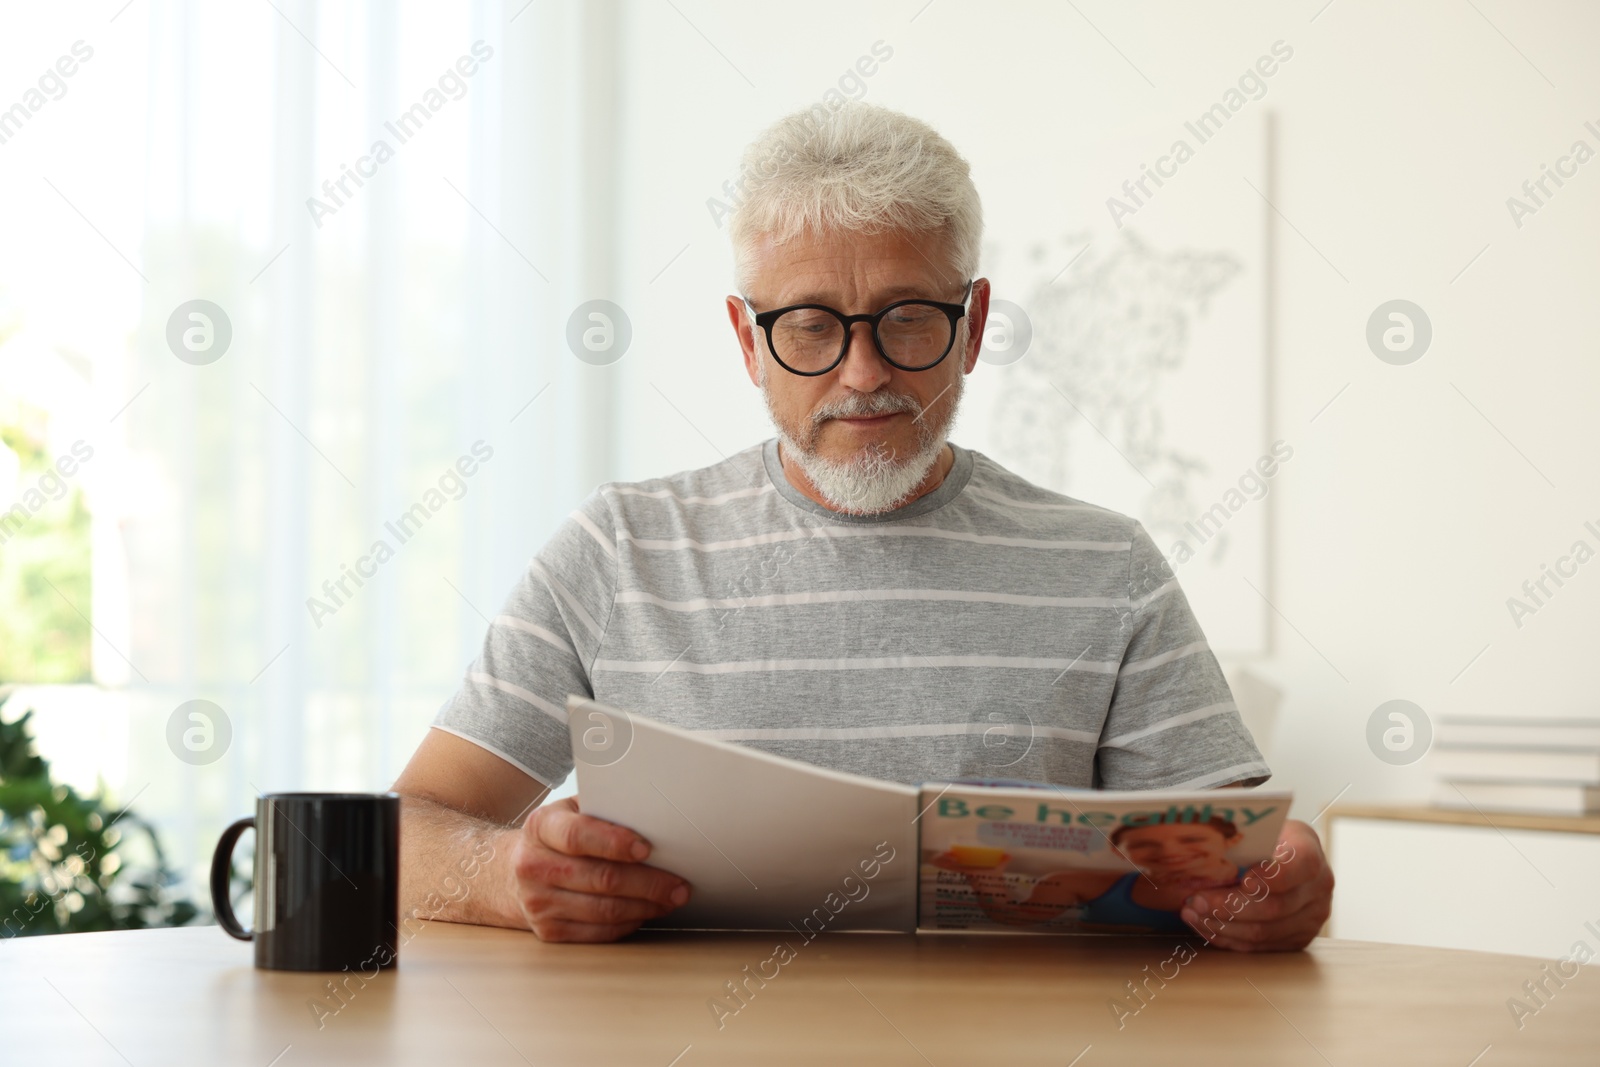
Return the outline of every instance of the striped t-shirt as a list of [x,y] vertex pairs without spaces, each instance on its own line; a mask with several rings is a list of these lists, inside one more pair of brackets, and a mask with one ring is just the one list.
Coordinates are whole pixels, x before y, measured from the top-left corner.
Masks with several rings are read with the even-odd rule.
[[711,466],[639,483],[603,483],[574,511],[532,561],[494,622],[458,693],[438,711],[434,726],[471,740],[553,787],[573,768],[564,699],[574,693],[697,732],[834,769],[907,783],[962,777],[1024,779],[1077,787],[1128,789],[1260,784],[1271,772],[1242,722],[1220,668],[1170,568],[1137,520],[1033,485],[982,454],[953,444],[954,465],[937,489],[894,511],[870,516],[837,513],[803,496],[786,480],[774,437]]

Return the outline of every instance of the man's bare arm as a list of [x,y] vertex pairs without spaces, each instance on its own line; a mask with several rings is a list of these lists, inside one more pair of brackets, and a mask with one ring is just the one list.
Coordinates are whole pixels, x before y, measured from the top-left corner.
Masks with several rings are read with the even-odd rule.
[[613,941],[633,931],[643,922],[667,913],[688,900],[689,887],[680,877],[643,863],[651,853],[650,843],[624,827],[580,813],[576,797],[542,805],[549,789],[522,771],[472,742],[439,730],[430,730],[393,788],[402,795],[401,915],[529,929],[546,941]]
[[536,780],[480,746],[442,730],[430,729],[393,787],[402,797],[402,843],[400,912],[403,917],[419,916],[458,922],[524,928],[528,925],[517,903],[511,866],[512,845],[528,812],[543,800],[549,790]]

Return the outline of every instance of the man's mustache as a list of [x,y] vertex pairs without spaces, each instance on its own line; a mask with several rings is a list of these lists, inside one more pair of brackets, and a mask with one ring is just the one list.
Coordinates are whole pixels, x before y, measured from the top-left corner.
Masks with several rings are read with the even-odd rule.
[[869,397],[863,397],[858,400],[840,401],[820,409],[812,415],[813,426],[819,426],[829,419],[871,417],[903,412],[920,415],[922,408],[914,398],[893,394],[873,394]]

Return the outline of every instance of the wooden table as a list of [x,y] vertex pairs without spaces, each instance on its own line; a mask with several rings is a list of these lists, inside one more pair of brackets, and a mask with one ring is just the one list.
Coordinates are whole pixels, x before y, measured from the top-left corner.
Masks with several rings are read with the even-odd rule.
[[[1506,1064],[1594,1064],[1600,1061],[1600,971],[1586,966],[1518,1029],[1505,1005],[1547,960],[1323,939],[1303,953],[1246,956],[1199,947],[1188,963],[1170,962],[1177,940],[960,935],[825,935],[807,944],[792,936],[793,958],[763,969],[774,977],[717,1025],[710,1000],[735,1007],[724,986],[772,957],[775,935],[645,934],[608,946],[545,945],[529,933],[436,923],[423,926],[401,950],[401,965],[336,1000],[326,993],[327,975],[255,971],[249,948],[212,927],[12,939],[0,945],[0,1063],[187,1064],[295,1067],[305,1064],[630,1064],[687,1067],[704,1064],[1040,1065],[1173,1064],[1499,1067]],[[1175,974],[1136,1013],[1125,983],[1143,978],[1146,966]],[[1120,1028],[1110,1003],[1124,1003]]]

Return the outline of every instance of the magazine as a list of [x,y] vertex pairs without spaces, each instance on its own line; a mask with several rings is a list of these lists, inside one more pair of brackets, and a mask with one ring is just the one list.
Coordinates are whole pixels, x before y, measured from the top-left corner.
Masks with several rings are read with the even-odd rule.
[[825,930],[1038,932],[1064,934],[1159,934],[1192,932],[1177,914],[1183,900],[1200,889],[1237,885],[1250,865],[1271,857],[1293,796],[1281,790],[1100,791],[1003,780],[972,780],[908,785],[839,772],[701,735],[578,696],[568,696],[567,707],[581,811],[631,828],[652,843],[650,863],[685,878],[693,888],[689,904],[644,925],[671,929],[791,930],[808,940]]
[[957,782],[925,785],[920,828],[919,928],[934,930],[1003,930],[1060,933],[1144,934],[1192,932],[1178,914],[1185,899],[1198,891],[1237,885],[1251,865],[1271,857],[1293,796],[1278,790],[1132,791],[1075,790],[1034,783]]

